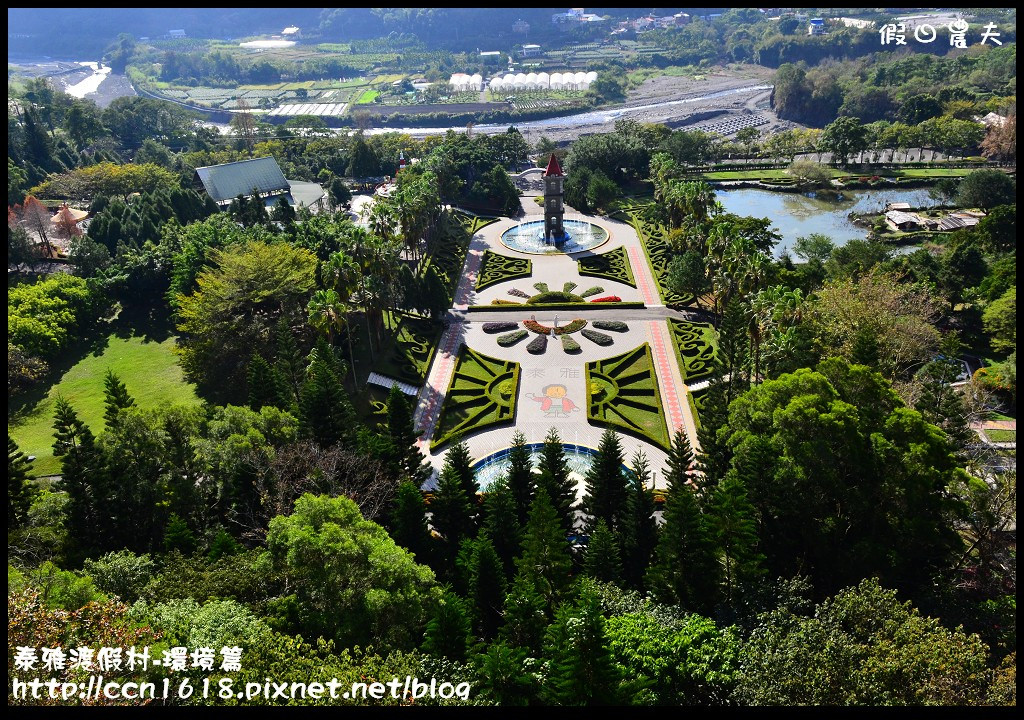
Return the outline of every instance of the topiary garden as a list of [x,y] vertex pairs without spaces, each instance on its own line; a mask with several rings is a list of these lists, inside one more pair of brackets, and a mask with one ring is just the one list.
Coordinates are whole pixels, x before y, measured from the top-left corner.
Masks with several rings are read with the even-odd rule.
[[432,450],[467,433],[490,426],[508,423],[514,420],[520,369],[519,364],[486,356],[463,345],[440,411],[431,445]]
[[624,354],[586,364],[586,385],[588,389],[587,412],[588,421],[599,426],[609,427],[636,435],[667,450],[669,446],[669,437],[651,352],[649,344],[644,344]]

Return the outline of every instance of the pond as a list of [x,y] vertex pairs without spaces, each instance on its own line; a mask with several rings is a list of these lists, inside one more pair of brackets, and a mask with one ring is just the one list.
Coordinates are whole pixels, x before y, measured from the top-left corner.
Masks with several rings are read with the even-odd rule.
[[834,201],[818,199],[800,194],[754,189],[735,189],[719,188],[716,195],[726,211],[737,215],[771,218],[775,229],[782,235],[782,241],[776,245],[774,253],[779,257],[785,249],[791,249],[797,237],[818,233],[827,235],[838,245],[843,245],[851,239],[865,239],[868,229],[855,226],[847,217],[850,212],[882,212],[888,202],[905,202],[916,208],[933,206],[937,203],[929,196],[927,189],[898,189],[845,191],[843,200]]

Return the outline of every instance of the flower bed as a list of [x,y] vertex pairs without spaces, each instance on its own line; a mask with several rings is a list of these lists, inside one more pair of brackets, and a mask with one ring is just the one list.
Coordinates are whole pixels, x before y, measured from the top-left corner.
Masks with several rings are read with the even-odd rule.
[[529,334],[527,330],[519,329],[514,332],[499,336],[497,339],[498,344],[503,347],[509,347],[519,342]]
[[522,303],[497,298],[493,300],[491,304],[496,305],[522,305]]
[[546,350],[547,342],[547,335],[537,335],[527,346],[527,351],[532,354],[537,355],[543,354]]
[[571,293],[577,287],[577,283],[570,281],[564,283],[563,288],[563,292],[567,293]]
[[612,295],[594,299],[590,301],[595,303],[606,302],[622,302],[621,297]]
[[527,299],[531,296],[518,288],[513,288],[508,290],[508,294],[514,296],[519,297],[525,299]]
[[607,320],[596,320],[591,323],[594,328],[601,330],[607,330],[617,332],[628,332],[628,327],[626,323],[621,321]]
[[529,298],[525,303],[530,305],[539,304],[547,304],[558,303],[562,304],[569,303],[583,303],[587,301],[580,296],[567,292],[550,291],[546,292],[542,292]]
[[600,286],[593,286],[579,294],[581,297],[586,298],[604,292],[604,288]]
[[607,334],[588,329],[581,330],[583,336],[601,346],[607,346],[613,344],[613,338]]
[[512,331],[518,329],[518,324],[510,321],[506,321],[504,322],[490,322],[482,324],[482,328],[485,333],[493,334],[495,333]]
[[581,352],[581,348],[578,342],[569,335],[566,334],[561,336],[562,349],[567,353],[574,354]]

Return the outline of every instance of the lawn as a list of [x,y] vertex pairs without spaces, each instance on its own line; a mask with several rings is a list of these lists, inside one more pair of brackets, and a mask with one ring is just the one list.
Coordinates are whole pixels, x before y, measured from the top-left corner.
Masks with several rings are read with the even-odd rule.
[[467,433],[483,429],[491,425],[506,424],[514,421],[520,371],[520,364],[486,356],[462,345],[454,372],[443,401],[431,445],[432,450]]
[[532,261],[528,259],[510,257],[495,253],[489,250],[485,250],[483,256],[481,267],[476,280],[475,290],[480,291],[499,283],[520,278],[529,277],[532,273]]
[[986,429],[985,433],[991,442],[1016,442],[1016,430],[992,429]]
[[200,403],[193,386],[185,381],[173,349],[176,341],[173,337],[160,342],[148,341],[136,336],[126,338],[111,334],[100,354],[90,354],[69,369],[41,400],[12,419],[9,414],[9,433],[27,455],[36,456],[32,472],[40,476],[60,473],[60,462],[52,454],[52,429],[54,404],[58,394],[63,395],[77,411],[79,417],[97,436],[103,431],[104,397],[104,374],[108,368],[120,377],[140,408],[154,408],[166,403],[192,405]]
[[625,247],[620,247],[606,253],[581,258],[578,262],[578,271],[581,276],[585,276],[609,279],[635,288],[636,284],[626,252]]
[[649,344],[646,343],[624,354],[586,364],[587,410],[588,423],[631,433],[667,450],[669,446],[669,437]]

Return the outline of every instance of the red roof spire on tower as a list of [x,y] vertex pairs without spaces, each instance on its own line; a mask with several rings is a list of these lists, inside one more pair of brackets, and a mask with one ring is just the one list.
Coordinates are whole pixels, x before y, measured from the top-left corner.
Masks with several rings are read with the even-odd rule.
[[565,176],[554,153],[552,153],[549,160],[544,176]]

